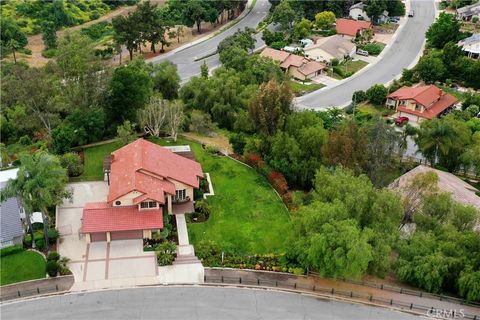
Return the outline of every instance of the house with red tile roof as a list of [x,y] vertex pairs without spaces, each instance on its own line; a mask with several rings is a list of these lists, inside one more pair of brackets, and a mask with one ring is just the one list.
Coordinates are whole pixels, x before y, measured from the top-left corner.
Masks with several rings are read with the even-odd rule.
[[86,236],[86,241],[107,241],[127,239],[151,238],[153,231],[158,231],[163,228],[163,211],[174,214],[179,210],[183,213],[188,212],[193,212],[193,190],[199,187],[199,181],[203,174],[200,164],[195,161],[174,153],[168,149],[143,139],[139,139],[113,152],[110,157],[109,190],[106,202],[87,203],[83,210],[82,231]]
[[279,63],[281,68],[287,72],[293,77],[300,80],[305,80],[313,78],[318,75],[321,74],[324,69],[326,69],[326,64],[315,61],[310,61],[304,57],[279,50],[274,49],[267,47],[260,54],[261,56],[270,58],[275,61]]
[[336,20],[336,28],[337,34],[339,34],[347,36],[354,37],[359,33],[363,32],[363,30],[370,29],[372,28],[372,23],[368,21],[364,21],[348,19],[341,18]]
[[399,116],[405,116],[412,120],[419,122],[426,119],[429,120],[447,113],[451,110],[458,101],[455,97],[444,92],[434,85],[422,85],[424,86],[410,87],[405,86],[393,92],[387,96],[386,105],[390,107],[395,108]]

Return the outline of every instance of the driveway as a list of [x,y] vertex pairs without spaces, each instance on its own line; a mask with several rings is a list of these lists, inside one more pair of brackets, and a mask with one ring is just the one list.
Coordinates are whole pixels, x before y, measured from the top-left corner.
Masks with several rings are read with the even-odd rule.
[[311,108],[319,110],[331,107],[347,105],[351,100],[353,92],[360,90],[365,90],[377,83],[387,83],[400,76],[403,69],[409,67],[418,58],[422,51],[425,38],[425,34],[428,28],[433,22],[435,18],[435,9],[433,0],[412,0],[411,7],[416,13],[414,18],[409,18],[392,44],[383,50],[386,50],[381,60],[367,69],[351,77],[334,87],[327,87],[305,95],[296,99],[296,103],[299,108]]
[[111,280],[120,279],[126,279],[124,285],[138,283],[128,280],[137,278],[145,280],[149,283],[155,283],[158,270],[155,254],[151,252],[143,252],[143,244],[142,239],[114,241],[110,243],[104,242],[93,242],[86,245],[85,238],[80,232],[83,207],[86,202],[92,202],[105,201],[108,193],[108,186],[106,182],[84,182],[68,184],[73,196],[71,200],[67,200],[58,208],[57,217],[57,227],[60,232],[60,238],[58,252],[70,259],[69,267],[75,277],[74,290],[102,287],[110,286]]

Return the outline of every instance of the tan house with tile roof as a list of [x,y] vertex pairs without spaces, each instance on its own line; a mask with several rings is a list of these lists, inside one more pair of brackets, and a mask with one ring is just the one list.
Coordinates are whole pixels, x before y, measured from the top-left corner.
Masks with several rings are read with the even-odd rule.
[[300,80],[305,80],[313,78],[316,76],[321,74],[326,67],[326,65],[322,63],[314,61],[310,61],[301,56],[293,54],[283,51],[270,48],[265,48],[260,54],[261,56],[270,58],[275,61],[280,63],[280,67],[284,70],[290,75],[294,78]]

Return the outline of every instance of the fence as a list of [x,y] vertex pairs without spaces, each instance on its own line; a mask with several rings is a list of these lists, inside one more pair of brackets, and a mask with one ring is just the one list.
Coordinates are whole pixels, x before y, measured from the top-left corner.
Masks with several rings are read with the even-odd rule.
[[[479,303],[468,302],[460,298],[436,294],[428,293],[420,291],[391,286],[392,285],[382,284],[366,281],[360,281],[344,278],[339,278],[335,279],[338,280],[353,284],[365,286],[402,294],[410,295],[420,297],[435,299],[442,301],[457,303],[463,305],[471,306],[476,307],[480,307]],[[313,272],[309,272],[309,275],[318,276],[320,274]]]
[[9,285],[1,286],[0,289],[0,301],[3,301],[21,298],[43,294],[47,294],[65,291],[68,291],[72,286],[74,282],[74,275],[68,275],[53,278],[43,279],[38,280],[26,281]]
[[[273,288],[293,290],[304,292],[323,294],[345,297],[354,299],[358,299],[377,304],[425,314],[429,313],[434,315],[437,309],[433,307],[412,303],[408,303],[391,299],[386,299],[363,293],[360,293],[352,291],[346,291],[314,285],[310,286],[299,282],[284,281],[278,280],[270,280],[257,278],[217,276],[213,276],[205,275],[204,279],[205,283],[212,284],[230,284],[248,287],[249,286]],[[462,319],[476,320],[480,320],[480,315],[478,315],[463,313]]]

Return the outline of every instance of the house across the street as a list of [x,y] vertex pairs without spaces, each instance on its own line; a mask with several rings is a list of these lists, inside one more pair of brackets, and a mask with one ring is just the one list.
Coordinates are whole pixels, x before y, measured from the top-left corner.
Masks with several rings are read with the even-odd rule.
[[462,50],[468,57],[473,58],[480,59],[480,32],[458,42],[458,46],[462,48]]
[[321,74],[326,67],[326,65],[322,63],[314,61],[310,61],[301,56],[293,54],[283,51],[270,48],[265,48],[260,55],[264,57],[269,57],[275,61],[280,63],[280,67],[287,72],[293,77],[300,80],[305,80],[313,78],[316,76]]
[[368,21],[362,21],[349,19],[345,19],[341,18],[336,20],[336,28],[337,34],[345,35],[346,36],[355,37],[359,33],[361,34],[364,30],[371,29],[372,27],[372,23]]
[[[24,212],[19,200],[15,197],[11,197],[0,203],[0,248],[1,248],[22,243],[24,234],[22,218],[24,218]],[[0,171],[0,190],[4,189],[8,180],[16,178],[17,169],[12,169],[8,170]]]
[[143,139],[139,139],[111,153],[111,162],[109,176],[109,190],[106,202],[86,203],[83,212],[82,231],[86,236],[86,242],[151,238],[153,233],[163,228],[163,215],[164,211],[170,214],[193,212],[193,190],[199,187],[199,179],[204,176],[200,164],[181,155],[176,154],[168,149]]
[[462,20],[468,21],[472,20],[473,17],[477,17],[480,18],[480,1],[477,2],[470,5],[459,8],[456,11],[456,17]]
[[387,96],[386,105],[389,107],[395,108],[399,116],[405,116],[414,121],[420,122],[426,119],[429,120],[447,113],[454,107],[458,100],[453,96],[444,92],[440,89],[433,85],[423,85],[425,86],[411,87],[403,87],[390,94]]
[[[366,14],[364,3],[360,2],[353,5],[349,8],[349,15],[352,19],[356,20],[360,20],[371,21],[370,17]],[[384,10],[379,16],[377,19],[379,23],[383,23],[387,21],[388,19],[388,11]]]
[[319,62],[330,63],[332,59],[337,59],[341,61],[347,57],[353,57],[356,51],[356,47],[354,43],[349,39],[340,35],[334,35],[327,37],[318,39],[316,43],[312,45],[305,49],[305,57]]

